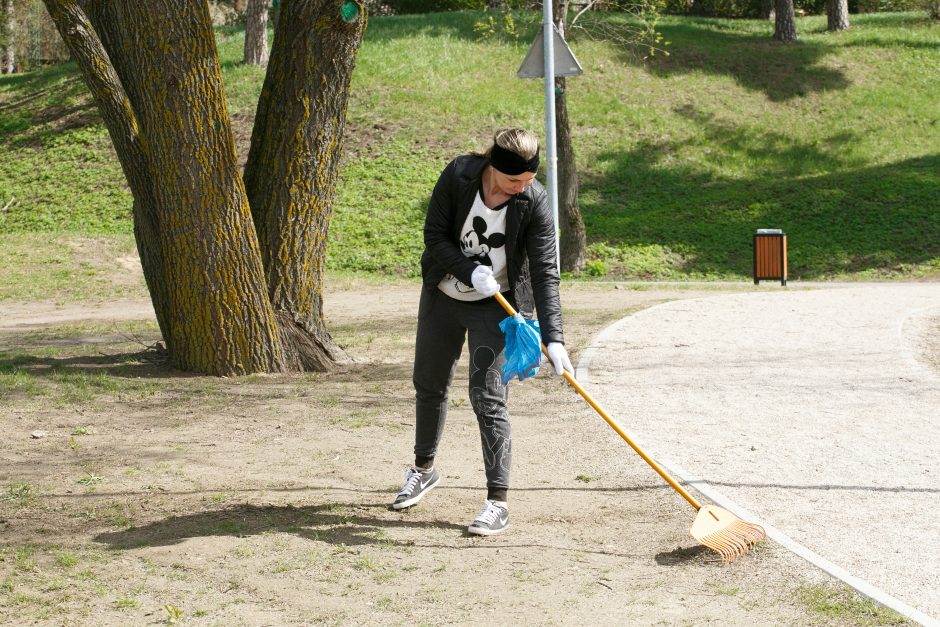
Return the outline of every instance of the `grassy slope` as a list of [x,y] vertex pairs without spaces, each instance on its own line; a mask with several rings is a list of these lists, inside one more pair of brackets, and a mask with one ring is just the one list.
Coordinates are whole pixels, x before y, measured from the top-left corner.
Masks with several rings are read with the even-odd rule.
[[[914,13],[853,16],[852,31],[826,34],[824,17],[799,19],[800,44],[785,46],[770,41],[770,23],[670,18],[661,24],[672,54],[644,63],[628,50],[574,36],[570,42],[586,73],[569,81],[569,103],[581,176],[581,201],[596,271],[637,278],[740,278],[750,275],[750,235],[756,227],[780,227],[789,233],[791,278],[865,278],[937,275],[940,266],[940,29]],[[492,129],[514,123],[538,129],[542,123],[542,83],[514,78],[539,16],[523,16],[523,37],[481,41],[473,33],[474,14],[372,18],[354,78],[346,159],[331,237],[330,268],[411,275],[416,272],[424,205],[440,167],[454,154],[483,146]],[[61,66],[33,75],[0,78],[0,177],[0,208],[14,195],[18,201],[0,216],[0,234],[40,232],[128,236],[130,198],[104,132],[72,66]],[[220,51],[236,132],[246,144],[262,71],[239,66],[242,34],[220,31]]]

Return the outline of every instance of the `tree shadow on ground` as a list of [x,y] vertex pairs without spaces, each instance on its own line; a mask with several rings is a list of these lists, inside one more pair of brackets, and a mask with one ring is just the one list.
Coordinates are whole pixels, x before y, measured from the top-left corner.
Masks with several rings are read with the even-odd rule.
[[[164,352],[153,348],[147,350],[83,356],[51,357],[42,357],[26,354],[16,354],[0,357],[0,374],[15,372],[38,378],[53,378],[68,374],[85,375],[104,375],[112,377],[131,379],[221,379],[212,375],[178,370],[170,365]],[[323,377],[348,378],[352,381],[391,382],[410,380],[412,363],[373,363],[361,359],[339,367],[328,373],[321,373]],[[287,382],[297,383],[289,378],[303,373],[287,373],[282,378],[277,375],[265,376],[264,383],[274,386]],[[244,378],[237,380],[245,382]]]
[[[466,525],[438,521],[412,520],[400,512],[393,513],[388,505],[347,503],[328,503],[309,506],[241,505],[218,510],[171,517],[145,525],[120,531],[99,533],[93,540],[107,545],[113,550],[125,550],[146,547],[171,546],[193,538],[216,536],[245,537],[274,532],[295,534],[304,539],[336,545],[352,546],[373,545],[397,547],[453,548],[490,548],[497,549],[543,547],[566,551],[635,558],[640,556],[603,549],[592,550],[583,546],[561,547],[539,543],[484,545],[476,543],[459,546],[391,539],[387,533],[389,529],[448,530],[470,539]],[[381,510],[402,518],[383,518],[377,515],[361,515],[362,510]]]
[[168,365],[165,354],[155,349],[148,349],[143,351],[123,352],[83,356],[55,357],[41,357],[25,354],[17,354],[0,358],[0,373],[16,372],[39,378],[59,377],[68,374],[103,375],[120,378],[137,379],[195,378],[203,375],[176,370]]
[[[0,103],[0,145],[9,147],[41,146],[55,140],[64,132],[100,123],[101,118],[88,90],[73,63],[56,64],[39,72],[0,76],[0,90],[9,85],[8,95]],[[42,108],[37,110],[36,101],[42,102]]]
[[[581,204],[586,227],[593,241],[641,247],[661,245],[682,254],[681,271],[705,275],[752,274],[752,235],[757,228],[782,228],[788,235],[790,276],[803,279],[822,278],[839,273],[878,269],[903,272],[908,265],[935,263],[940,254],[940,212],[936,206],[940,191],[940,153],[890,164],[866,167],[841,156],[843,149],[857,139],[853,133],[835,133],[822,142],[806,143],[779,133],[759,133],[727,125],[689,106],[675,110],[701,127],[705,137],[681,141],[653,140],[640,143],[633,151],[600,153],[596,159],[603,176],[585,176],[580,186],[583,197],[599,199]],[[675,153],[689,147],[700,151],[698,144],[708,146],[713,159],[745,154],[754,165],[751,170],[760,174],[759,178],[721,179],[693,166],[673,166]]]
[[[670,44],[667,55],[657,55],[645,60],[638,58],[632,47],[624,47],[624,62],[640,65],[657,78],[666,78],[679,74],[703,73],[730,77],[747,90],[764,93],[769,100],[776,102],[784,101],[814,93],[846,89],[850,82],[841,70],[819,65],[820,61],[835,49],[834,45],[806,41],[790,44],[783,44],[772,39],[772,26],[768,25],[766,32],[752,33],[732,30],[727,21],[705,18],[686,18],[681,21],[669,21],[658,24],[657,29]],[[756,64],[753,59],[762,59]]]
[[379,530],[393,528],[423,528],[464,530],[462,525],[432,521],[394,520],[356,513],[365,510],[389,510],[387,505],[353,503],[328,503],[308,506],[244,505],[168,518],[145,525],[121,531],[98,534],[94,539],[115,549],[124,549],[148,546],[169,546],[191,538],[211,536],[245,537],[272,532],[294,533],[304,538],[349,546],[388,543],[387,539],[376,537]]
[[73,63],[62,63],[45,67],[40,71],[34,71],[12,74],[0,75],[0,89],[7,87],[13,87],[17,96],[11,100],[0,103],[0,111],[23,104],[36,94],[51,87],[61,87],[60,82],[66,81],[70,84],[75,83],[80,83],[81,79],[77,72],[77,66]]

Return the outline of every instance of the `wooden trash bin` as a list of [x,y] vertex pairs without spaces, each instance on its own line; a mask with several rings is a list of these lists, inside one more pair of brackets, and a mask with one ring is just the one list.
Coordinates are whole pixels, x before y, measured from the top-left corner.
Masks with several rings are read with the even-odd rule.
[[758,229],[754,236],[753,248],[754,256],[754,284],[758,285],[760,280],[780,280],[784,287],[787,281],[787,236],[781,229]]

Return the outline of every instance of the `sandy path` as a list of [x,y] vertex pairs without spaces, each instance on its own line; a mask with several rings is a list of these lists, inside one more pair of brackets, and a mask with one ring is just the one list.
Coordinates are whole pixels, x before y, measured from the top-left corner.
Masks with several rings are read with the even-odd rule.
[[936,335],[928,321],[940,315],[940,284],[866,286],[710,296],[666,303],[626,318],[596,343],[590,365],[590,389],[654,455],[674,462],[823,557],[929,615],[940,617],[940,534],[936,521],[940,446],[940,378],[919,351]]

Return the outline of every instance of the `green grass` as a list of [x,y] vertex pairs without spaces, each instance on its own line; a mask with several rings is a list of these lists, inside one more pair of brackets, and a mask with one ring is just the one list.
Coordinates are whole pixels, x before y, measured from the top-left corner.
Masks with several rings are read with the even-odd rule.
[[[660,24],[671,54],[643,61],[635,51],[572,34],[569,41],[586,72],[569,81],[567,94],[580,178],[580,201],[590,244],[587,278],[684,279],[744,279],[751,274],[751,235],[756,228],[783,228],[788,234],[791,279],[907,279],[940,276],[940,68],[940,29],[920,14],[854,14],[850,31],[827,34],[824,16],[798,19],[799,43],[784,46],[771,41],[772,24],[761,21],[666,17]],[[536,13],[518,15],[521,37],[478,38],[472,27],[481,14],[467,13],[371,18],[353,79],[346,147],[328,253],[329,271],[402,277],[417,276],[424,208],[440,168],[455,154],[484,147],[493,129],[512,124],[542,128],[542,83],[513,77],[539,24]],[[77,236],[113,238],[123,250],[131,243],[130,197],[105,132],[72,65],[68,64],[25,75],[0,77],[0,144],[8,157],[0,161],[0,208],[15,196],[17,201],[0,215],[1,259],[22,278],[0,287],[0,301],[67,291],[80,263],[60,242]],[[234,126],[248,134],[264,71],[239,65],[244,36],[236,29],[220,29],[217,40]],[[88,290],[106,293],[107,287],[79,275]]]
[[0,283],[0,301],[7,300],[27,301],[44,300],[73,301],[82,300],[99,301],[146,296],[146,290],[141,271],[128,272],[127,267],[135,262],[136,248],[131,233],[87,235],[79,232],[50,233],[39,231],[0,233],[0,267],[4,267],[4,279]]
[[[150,320],[116,325],[86,325],[61,327],[55,331],[45,331],[25,334],[19,338],[20,346],[18,351],[0,351],[0,401],[13,402],[35,399],[50,399],[59,406],[90,405],[104,399],[121,401],[150,399],[162,389],[156,381],[140,378],[140,374],[154,368],[141,360],[140,355],[143,345],[133,343],[131,334],[139,332],[155,334],[155,326]],[[116,353],[111,355],[100,354],[102,344],[89,340],[100,333],[120,337],[117,342],[105,342],[105,346]],[[93,432],[87,427],[77,427],[71,435],[88,435]],[[136,351],[132,353],[119,352],[128,349]]]
[[896,612],[861,596],[853,590],[843,586],[820,585],[804,585],[797,589],[797,597],[808,609],[827,622],[850,622],[855,625],[875,626],[900,625],[908,625],[913,624]]

